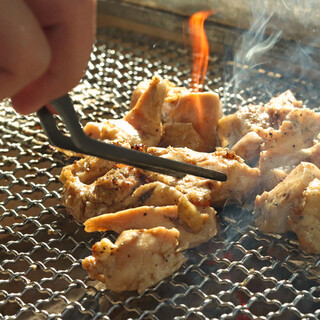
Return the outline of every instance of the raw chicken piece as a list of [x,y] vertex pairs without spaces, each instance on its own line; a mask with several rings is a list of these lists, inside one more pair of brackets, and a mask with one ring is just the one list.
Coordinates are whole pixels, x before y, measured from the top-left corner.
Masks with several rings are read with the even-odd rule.
[[122,232],[114,245],[110,240],[104,238],[93,246],[92,251],[92,255],[84,259],[82,263],[83,268],[87,269],[91,278],[103,282],[107,288],[116,292],[137,290],[140,294],[147,288],[152,286],[163,279],[167,277],[177,270],[186,260],[182,253],[177,251],[179,232],[175,229],[168,230],[162,227],[158,227],[147,230],[143,229],[137,230],[130,230]]
[[89,123],[83,128],[86,134],[96,139],[107,140],[114,142],[132,145],[137,144],[143,144],[147,146],[155,146],[160,142],[162,129],[161,118],[161,112],[166,92],[166,84],[167,82],[156,76],[154,76],[146,89],[137,101],[134,107],[123,119],[117,120],[107,120],[101,123]]
[[[227,147],[232,148],[236,143],[241,144],[242,155],[248,154],[250,155],[248,161],[259,155],[259,150],[257,150],[256,139],[254,149],[258,151],[254,154],[251,153],[252,147],[244,141],[240,143],[241,139],[249,139],[245,136],[250,132],[254,132],[265,141],[270,133],[274,130],[278,129],[289,113],[294,110],[302,108],[302,103],[295,99],[291,91],[286,91],[286,92],[270,100],[270,102],[265,105],[251,105],[243,107],[233,114],[221,118],[218,125],[220,142],[222,147]],[[244,150],[246,146],[251,149],[247,151]]]
[[100,231],[106,231],[111,230],[120,233],[125,230],[132,229],[147,229],[159,226],[170,228],[175,228],[180,232],[179,241],[179,247],[184,250],[208,241],[217,234],[217,230],[215,220],[215,209],[208,207],[196,207],[189,202],[183,195],[177,205],[165,206],[152,207],[154,206],[145,206],[129,209],[115,213],[102,215],[90,219],[85,222],[85,231],[89,232]]
[[261,196],[257,195],[255,202],[256,225],[262,232],[268,232],[281,233],[292,230],[292,228],[289,222],[295,215],[299,215],[304,205],[305,199],[304,201],[303,193],[310,183],[312,181],[316,178],[320,179],[320,169],[313,164],[304,162],[302,162],[280,183],[275,188],[268,192],[265,191]]
[[159,181],[168,185],[173,186],[178,190],[187,196],[190,201],[197,206],[223,206],[227,199],[234,200],[241,203],[245,202],[260,191],[259,180],[260,172],[258,168],[251,168],[244,163],[243,159],[226,149],[219,148],[216,152],[210,153],[202,153],[184,148],[161,148],[152,147],[148,148],[148,153],[166,158],[173,159],[195,165],[223,172],[227,175],[227,181],[223,182],[201,178],[190,175],[186,175],[184,178],[178,179],[172,177],[151,172],[144,172],[149,181]]

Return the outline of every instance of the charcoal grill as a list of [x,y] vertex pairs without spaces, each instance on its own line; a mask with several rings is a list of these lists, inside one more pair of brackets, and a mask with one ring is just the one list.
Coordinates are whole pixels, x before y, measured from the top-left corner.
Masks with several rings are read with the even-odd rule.
[[[69,217],[60,201],[62,186],[58,179],[62,167],[73,161],[52,148],[41,130],[38,118],[33,115],[25,116],[17,115],[10,106],[7,100],[0,105],[0,226],[0,319],[7,319],[239,319],[316,319],[320,317],[320,256],[303,254],[298,248],[294,234],[277,235],[260,233],[254,226],[251,212],[237,206],[230,206],[219,212],[220,228],[219,234],[207,243],[186,252],[188,260],[176,273],[141,294],[129,292],[119,294],[108,291],[98,282],[90,280],[81,266],[82,259],[90,254],[92,245],[102,237],[100,233],[87,234],[82,226]],[[139,34],[109,28],[99,30],[97,40],[85,78],[74,90],[71,95],[83,124],[89,121],[122,117],[127,110],[132,91],[137,83],[157,73],[171,80],[180,86],[189,86],[191,54],[183,45]],[[257,102],[267,102],[270,97],[265,88],[276,88],[274,94],[290,89],[311,108],[319,105],[319,84],[298,79],[287,78],[275,70],[256,69],[252,71],[254,75],[235,93],[230,82],[234,63],[217,55],[211,58],[204,90],[213,90],[222,97],[226,114],[235,111],[239,106]],[[105,236],[115,239],[115,234],[106,232]]]

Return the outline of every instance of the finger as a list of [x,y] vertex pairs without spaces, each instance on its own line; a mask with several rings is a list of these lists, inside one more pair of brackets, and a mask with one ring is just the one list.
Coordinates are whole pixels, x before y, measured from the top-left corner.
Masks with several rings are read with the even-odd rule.
[[20,0],[0,0],[0,42],[1,46],[0,55],[0,99],[6,98],[15,94],[30,82],[40,77],[44,73],[48,66],[50,61],[50,47],[41,29],[40,25],[24,1]]
[[87,66],[95,36],[95,10],[96,0],[26,0],[26,2],[34,12],[43,28],[48,40],[51,50],[52,57],[50,65],[46,73],[38,79],[27,86],[12,98],[13,104],[17,111],[24,113],[29,113],[38,110],[41,106],[46,104],[51,100],[60,96],[71,90],[79,81],[82,77]]

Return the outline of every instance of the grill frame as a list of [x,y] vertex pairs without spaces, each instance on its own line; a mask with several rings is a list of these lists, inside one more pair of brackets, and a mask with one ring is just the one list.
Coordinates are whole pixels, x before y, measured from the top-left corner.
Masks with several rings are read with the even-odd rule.
[[[40,127],[39,120],[33,115],[23,116],[17,115],[6,100],[0,107],[1,152],[0,157],[0,315],[5,319],[122,319],[126,318],[145,319],[315,319],[320,316],[320,261],[319,256],[305,254],[298,249],[296,238],[293,234],[278,235],[261,233],[254,227],[251,213],[242,208],[231,206],[219,213],[221,228],[218,235],[209,242],[186,252],[188,260],[176,273],[140,295],[131,292],[119,294],[104,290],[102,285],[89,279],[86,272],[80,266],[81,260],[91,252],[91,246],[105,235],[115,240],[115,233],[86,234],[82,226],[67,215],[60,201],[61,185],[58,180],[60,169],[74,160],[60,154],[50,146]],[[191,56],[188,49],[177,43],[114,29],[101,29],[98,33],[97,42],[84,80],[75,88],[72,95],[82,123],[107,117],[119,118],[126,112],[129,99],[136,84],[156,72],[180,85],[188,86],[190,80]],[[232,82],[234,64],[220,56],[213,56],[210,61],[204,89],[220,93],[226,113],[234,112],[239,106],[251,103],[266,102],[273,95],[289,89],[293,90],[298,99],[303,99],[309,107],[316,108],[319,104],[319,84],[301,79],[287,78],[275,70],[253,69],[244,78],[236,92]],[[239,66],[239,70],[249,70],[244,66]]]

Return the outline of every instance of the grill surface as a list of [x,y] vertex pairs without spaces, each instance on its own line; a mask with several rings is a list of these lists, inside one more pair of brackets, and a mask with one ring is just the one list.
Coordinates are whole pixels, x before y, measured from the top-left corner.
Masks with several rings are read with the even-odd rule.
[[[287,234],[282,236],[260,234],[253,225],[251,213],[237,207],[229,207],[220,213],[221,229],[217,237],[195,249],[187,251],[188,260],[178,272],[141,295],[134,293],[118,294],[104,290],[102,285],[89,279],[80,264],[82,259],[91,254],[91,246],[102,238],[101,234],[86,234],[82,226],[69,217],[60,203],[61,185],[58,180],[61,168],[72,161],[51,148],[41,130],[38,119],[33,115],[22,117],[15,113],[7,102],[1,104],[0,113],[1,150],[0,159],[0,317],[6,319],[214,319],[317,319],[320,315],[320,260],[318,256],[307,255],[298,250],[295,235]],[[113,30],[100,32],[85,79],[74,91],[72,95],[83,123],[108,117],[120,118],[125,111],[133,89],[138,82],[157,72],[178,84],[188,86],[190,71],[190,52],[176,44]],[[310,107],[318,106],[319,101],[317,84],[293,78],[287,79],[279,73],[254,69],[237,93],[229,82],[233,64],[218,57],[210,61],[205,89],[217,91],[223,99],[226,112],[233,112],[237,105],[267,101],[271,94],[279,93],[289,88]]]

